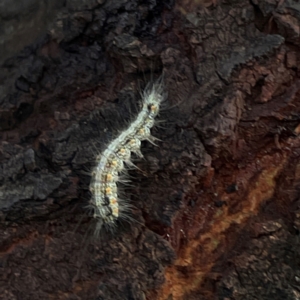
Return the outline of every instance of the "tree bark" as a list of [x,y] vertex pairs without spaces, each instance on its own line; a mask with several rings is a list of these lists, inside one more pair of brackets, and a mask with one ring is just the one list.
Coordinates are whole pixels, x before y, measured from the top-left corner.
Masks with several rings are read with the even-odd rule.
[[[300,212],[299,188],[300,172],[299,158],[300,152],[300,6],[297,0],[248,0],[159,1],[111,0],[25,1],[14,7],[4,0],[0,13],[3,30],[1,34],[0,111],[0,289],[0,299],[160,299],[300,299],[300,261],[299,248]],[[88,190],[91,169],[95,163],[95,158],[118,132],[127,126],[139,109],[141,88],[162,74],[168,96],[165,109],[160,114],[161,123],[153,130],[153,135],[161,140],[156,146],[146,142],[141,146],[145,159],[136,159],[137,170],[130,171],[132,185],[124,191],[134,208],[131,213],[132,222],[120,222],[114,234],[104,232],[96,240],[92,234],[95,224],[84,208],[91,197]]]

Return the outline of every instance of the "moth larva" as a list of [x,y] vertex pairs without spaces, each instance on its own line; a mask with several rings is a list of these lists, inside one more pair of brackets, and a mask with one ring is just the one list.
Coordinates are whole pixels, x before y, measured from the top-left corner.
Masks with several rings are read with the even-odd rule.
[[96,233],[100,230],[103,225],[110,230],[115,227],[117,218],[125,219],[129,218],[128,214],[129,206],[127,202],[119,197],[117,183],[122,182],[121,175],[125,170],[126,166],[134,166],[131,160],[131,153],[135,153],[139,157],[143,157],[140,149],[142,140],[147,140],[154,144],[155,139],[151,134],[151,129],[155,123],[155,118],[159,113],[161,105],[164,100],[166,95],[163,88],[163,81],[160,79],[154,83],[147,86],[142,94],[142,107],[136,118],[129,125],[129,126],[118,135],[97,158],[96,165],[92,173],[92,177],[90,185],[90,189],[92,196],[90,208],[91,207],[93,211],[93,216],[97,221]]

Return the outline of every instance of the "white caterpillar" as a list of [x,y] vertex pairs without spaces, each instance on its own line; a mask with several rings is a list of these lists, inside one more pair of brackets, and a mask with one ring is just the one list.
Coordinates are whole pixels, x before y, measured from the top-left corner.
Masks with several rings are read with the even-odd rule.
[[165,98],[162,80],[160,79],[153,84],[147,86],[142,94],[142,108],[134,121],[130,123],[129,127],[120,133],[97,158],[96,165],[92,173],[92,177],[90,185],[90,190],[92,195],[91,202],[91,207],[93,211],[93,217],[97,220],[96,233],[100,230],[103,225],[110,230],[115,227],[117,218],[128,219],[128,214],[129,206],[127,202],[119,197],[117,182],[123,182],[120,178],[121,173],[125,171],[126,166],[134,166],[131,161],[131,153],[135,153],[139,157],[143,157],[140,149],[142,140],[147,140],[153,143],[155,139],[151,134],[151,129],[154,125],[156,117],[160,111],[161,105]]

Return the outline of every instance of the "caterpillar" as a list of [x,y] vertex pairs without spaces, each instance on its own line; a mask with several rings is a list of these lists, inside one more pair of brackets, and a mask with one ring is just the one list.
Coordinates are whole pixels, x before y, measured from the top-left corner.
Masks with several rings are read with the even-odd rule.
[[89,188],[92,196],[89,208],[92,209],[92,216],[97,222],[95,234],[99,232],[103,226],[110,230],[116,228],[116,222],[119,218],[124,219],[131,219],[128,215],[130,208],[128,202],[120,197],[118,189],[118,184],[125,181],[122,176],[128,167],[135,167],[131,160],[131,154],[134,153],[137,157],[142,158],[141,145],[141,141],[145,140],[154,143],[157,139],[151,135],[151,129],[155,123],[155,118],[159,113],[162,104],[166,97],[166,93],[164,91],[162,78],[159,78],[156,82],[148,84],[145,89],[141,94],[142,98],[141,109],[136,117],[115,139],[111,141],[103,152],[97,156],[95,166],[92,172],[91,180]]

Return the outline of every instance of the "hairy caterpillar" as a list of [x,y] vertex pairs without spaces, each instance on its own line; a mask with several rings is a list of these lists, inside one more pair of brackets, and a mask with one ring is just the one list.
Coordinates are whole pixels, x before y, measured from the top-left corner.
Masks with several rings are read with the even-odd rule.
[[119,197],[118,188],[118,183],[122,181],[122,174],[126,170],[126,166],[135,167],[131,160],[131,153],[135,153],[139,158],[143,157],[140,149],[141,145],[141,141],[146,140],[152,143],[157,139],[151,135],[151,129],[155,123],[155,118],[158,114],[160,110],[162,102],[166,99],[166,95],[164,92],[162,79],[161,78],[152,84],[148,84],[142,94],[142,107],[136,118],[130,123],[128,127],[124,130],[111,142],[108,145],[101,155],[97,156],[96,164],[92,172],[92,176],[90,186],[90,191],[92,195],[90,207],[93,212],[93,218],[97,220],[96,233],[104,226],[108,229],[113,229],[116,225],[117,218],[128,219],[128,212],[130,207],[127,201]]

